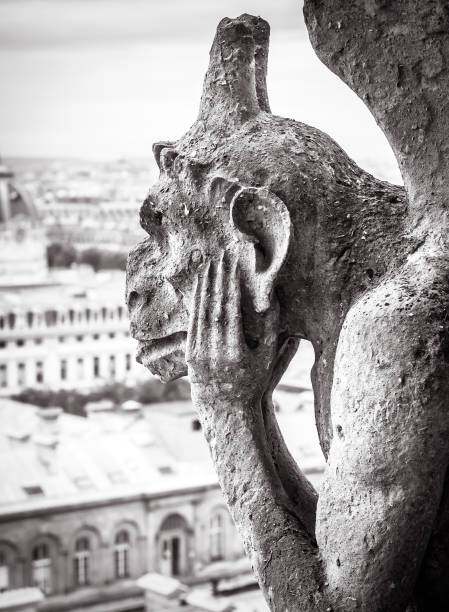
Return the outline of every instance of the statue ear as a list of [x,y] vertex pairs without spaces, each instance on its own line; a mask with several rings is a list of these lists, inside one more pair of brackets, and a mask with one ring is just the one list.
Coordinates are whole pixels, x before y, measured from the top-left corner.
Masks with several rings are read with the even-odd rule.
[[254,256],[250,258],[250,265],[253,269],[249,271],[253,281],[254,305],[256,312],[264,312],[270,307],[270,297],[280,270],[286,258],[289,246],[291,234],[291,221],[289,212],[284,202],[268,189],[264,188],[241,188],[232,198],[230,209],[231,222],[240,239],[253,244]]

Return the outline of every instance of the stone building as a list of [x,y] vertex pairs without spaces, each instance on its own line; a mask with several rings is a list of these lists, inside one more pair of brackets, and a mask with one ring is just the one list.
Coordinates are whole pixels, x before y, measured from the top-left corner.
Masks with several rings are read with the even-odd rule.
[[[38,586],[47,598],[41,610],[71,610],[86,609],[101,602],[110,610],[135,610],[143,607],[143,591],[136,586],[136,579],[149,571],[176,577],[185,582],[207,580],[211,571],[223,575],[242,554],[242,549],[221,496],[202,435],[189,402],[160,405],[157,410],[130,403],[117,410],[94,408],[86,418],[65,414],[58,408],[43,409],[2,399],[0,403],[0,416],[3,426],[0,436],[0,460],[2,467],[0,490],[0,590]],[[168,444],[169,430],[177,429],[177,444]]]
[[[115,381],[133,381],[144,374],[144,370],[134,359],[135,342],[129,336],[124,294],[125,275],[120,271],[93,273],[89,268],[48,272],[47,268],[45,231],[33,202],[17,184],[11,171],[0,163],[0,395],[9,395],[27,388],[88,388]],[[78,231],[84,232],[83,225],[77,222]]]
[[102,199],[83,196],[84,197],[67,197],[54,201],[44,201],[39,204],[39,213],[49,241],[63,242],[67,241],[77,246],[82,247],[98,246],[115,250],[120,247],[128,247],[145,238],[145,234],[139,224],[139,209],[140,205],[132,201],[110,201]]

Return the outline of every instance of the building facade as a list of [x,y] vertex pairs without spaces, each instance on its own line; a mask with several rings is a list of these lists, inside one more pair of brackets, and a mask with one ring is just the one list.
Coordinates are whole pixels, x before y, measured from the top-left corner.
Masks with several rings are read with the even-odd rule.
[[[50,272],[47,268],[45,229],[33,203],[15,182],[13,173],[0,163],[0,395],[11,395],[26,388],[51,389],[89,388],[112,382],[133,382],[144,375],[144,369],[134,360],[135,342],[129,337],[125,298],[125,276],[123,272],[113,271],[95,273],[88,267]],[[95,222],[91,231],[111,231],[109,215],[92,204],[80,204],[82,210],[72,222],[80,233],[86,235],[90,211]],[[125,205],[126,215],[120,206],[111,218],[120,219],[114,230],[119,233],[129,225],[131,213]],[[115,242],[118,237],[112,232],[111,239]],[[136,208],[134,204],[133,213],[137,224]]]
[[98,198],[74,197],[48,202],[41,202],[39,206],[39,214],[46,232],[48,240],[58,242],[68,242],[77,246],[111,248],[115,250],[119,247],[128,248],[146,237],[139,223],[139,203],[130,201],[106,201]]
[[4,287],[0,293],[0,395],[11,395],[27,388],[56,389],[89,388],[116,381],[121,382],[132,381],[145,376],[145,370],[134,360],[135,342],[129,335],[127,311],[124,302],[124,274],[118,271],[95,274],[89,269],[74,271],[67,271],[47,277],[47,284]]
[[47,596],[42,610],[71,610],[111,600],[109,610],[125,610],[128,602],[131,610],[143,606],[143,594],[134,581],[147,572],[153,572],[187,581],[203,576],[207,581],[207,571],[220,563],[230,563],[242,557],[242,549],[215,478],[201,433],[192,426],[195,416],[189,402],[182,402],[184,419],[176,421],[178,427],[185,430],[186,442],[197,446],[195,460],[183,456],[188,446],[176,458],[166,447],[163,430],[158,427],[159,415],[150,408],[109,410],[107,415],[97,411],[85,418],[62,413],[59,409],[41,409],[0,399],[0,415],[7,426],[0,435],[0,459],[6,471],[0,487],[0,591],[36,586]]

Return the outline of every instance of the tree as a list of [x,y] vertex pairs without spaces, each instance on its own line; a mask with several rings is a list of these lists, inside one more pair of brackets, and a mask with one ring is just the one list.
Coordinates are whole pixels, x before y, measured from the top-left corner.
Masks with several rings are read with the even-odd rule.
[[100,250],[95,248],[88,248],[81,253],[79,257],[79,262],[83,264],[87,264],[91,266],[96,273],[101,267],[102,254]]
[[[151,238],[135,247],[128,260],[128,296],[132,333],[141,340],[141,361],[165,381],[185,373],[184,353],[192,383],[192,393],[223,492],[260,585],[272,610],[300,612],[362,610],[368,612],[441,611],[449,609],[449,484],[447,480],[449,419],[448,110],[449,8],[444,1],[401,0],[391,3],[377,0],[305,0],[305,14],[312,41],[321,58],[363,98],[390,140],[404,178],[405,190],[378,180],[361,169],[326,135],[311,127],[271,115],[265,83],[269,29],[264,20],[247,15],[218,24],[197,121],[179,141],[156,143],[153,150],[162,175],[142,207],[141,221]],[[313,372],[317,425],[327,467],[319,497],[291,457],[277,428],[271,395],[302,337],[314,344],[316,360]]]
[[47,247],[47,260],[49,268],[58,267],[69,267],[77,260],[77,253],[75,248],[70,244],[65,244],[56,242],[52,242]]

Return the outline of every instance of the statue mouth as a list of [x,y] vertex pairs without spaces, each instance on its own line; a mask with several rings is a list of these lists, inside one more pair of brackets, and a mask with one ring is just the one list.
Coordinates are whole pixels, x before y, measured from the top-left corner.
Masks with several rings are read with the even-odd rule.
[[145,365],[144,361],[153,361],[169,357],[169,355],[177,351],[185,351],[185,345],[187,337],[187,332],[176,332],[167,336],[147,341],[139,341],[136,356],[136,360]]
[[177,332],[167,336],[148,341],[141,341],[138,345],[136,355],[136,360],[147,368],[163,382],[167,382],[183,376],[187,374],[187,367],[185,361],[185,352],[187,336],[187,332]]

